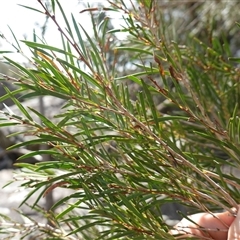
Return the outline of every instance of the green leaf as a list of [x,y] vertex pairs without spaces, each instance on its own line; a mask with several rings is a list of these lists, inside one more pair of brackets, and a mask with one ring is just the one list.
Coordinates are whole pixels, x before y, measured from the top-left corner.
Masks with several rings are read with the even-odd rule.
[[85,42],[83,40],[82,35],[79,30],[79,28],[75,19],[73,15],[71,15],[72,17],[72,19],[75,31],[77,35],[79,43],[81,47],[82,53],[83,51],[83,55],[86,59],[87,57],[87,51],[85,46]]
[[55,0],[51,0],[51,4],[53,13],[55,14]]
[[17,51],[20,51],[21,48],[16,37],[14,33],[10,27],[11,26],[8,26],[9,30],[10,30],[13,37],[18,47],[19,48],[15,47],[12,43],[12,45]]
[[39,151],[35,151],[28,153],[27,153],[19,157],[17,160],[22,160],[24,159],[33,157],[37,155],[41,155],[45,154],[50,155],[55,155],[56,153],[56,151],[50,150],[37,150]]
[[33,121],[32,117],[30,116],[28,112],[25,108],[12,94],[10,90],[6,87],[4,87],[5,90],[11,98],[21,112],[22,113],[23,113],[28,120]]
[[153,55],[152,52],[142,49],[135,48],[129,47],[116,47],[116,51],[117,50],[123,51],[121,50],[129,51],[133,51],[134,53],[138,52],[139,53],[150,55],[152,56]]
[[22,66],[16,62],[15,62],[10,59],[6,57],[4,57],[6,60],[18,69],[22,71],[24,73],[29,77],[31,77],[31,79],[37,82],[37,80],[35,76],[33,76],[35,75],[30,72],[32,71],[30,71],[26,68]]
[[104,64],[104,62],[101,56],[99,49],[98,50],[97,46],[95,42],[94,43],[92,37],[90,36],[89,35],[85,29],[80,25],[82,30],[83,30],[84,33],[87,38],[87,39],[91,46],[93,51],[91,51],[92,55],[91,55],[93,59],[95,64],[93,64],[97,67],[99,67],[100,65],[102,73],[104,74],[105,78],[107,78],[106,72],[103,62]]
[[77,59],[77,57],[73,55],[72,54],[65,51],[59,48],[58,48],[44,44],[34,42],[26,41],[21,41],[23,42],[28,46],[36,50],[41,51],[41,49],[45,49],[55,52],[62,53],[62,54],[71,56]]
[[25,5],[17,4],[18,5],[24,8],[34,11],[44,14],[45,13],[39,10]]
[[62,7],[61,6],[58,0],[56,0],[56,2],[59,8],[64,19],[65,23],[67,27],[68,32],[72,38],[73,39],[74,38],[73,35],[69,22]]
[[228,60],[230,61],[239,63],[240,62],[240,58],[234,57],[229,57]]
[[7,150],[10,150],[23,147],[26,146],[41,144],[45,143],[44,140],[40,139],[33,139],[31,140],[22,142],[14,144],[7,148]]
[[56,129],[56,130],[58,129],[56,125],[51,121],[48,119],[42,114],[34,109],[29,107],[29,109],[33,112],[38,116],[40,120],[43,124],[51,129]]
[[153,101],[152,96],[149,90],[148,85],[143,81],[145,80],[141,80],[145,95],[147,99],[148,103],[148,107],[150,107],[154,122],[154,124],[155,126],[158,131],[160,130],[159,127],[158,120],[157,111],[155,105]]
[[81,76],[85,78],[88,81],[97,87],[101,89],[102,89],[102,87],[97,81],[97,80],[92,77],[84,71],[83,71],[77,67],[69,63],[64,60],[58,58],[57,60],[62,63],[69,67],[75,71],[81,74]]
[[0,54],[9,53],[14,53],[11,51],[4,50],[6,51],[0,51]]

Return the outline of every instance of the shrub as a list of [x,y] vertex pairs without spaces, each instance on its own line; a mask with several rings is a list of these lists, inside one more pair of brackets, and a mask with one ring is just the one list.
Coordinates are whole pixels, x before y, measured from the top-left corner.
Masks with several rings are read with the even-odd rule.
[[[22,113],[17,115],[9,110],[4,111],[1,126],[14,125],[17,133],[33,137],[8,149],[27,147],[34,144],[47,145],[47,148],[34,150],[22,156],[20,160],[37,155],[50,155],[52,159],[34,164],[18,163],[15,165],[21,168],[25,178],[24,187],[32,189],[23,204],[36,192],[41,191],[33,206],[37,208],[38,200],[58,188],[73,189],[73,193],[56,202],[46,216],[49,222],[48,226],[34,222],[28,226],[12,225],[29,235],[35,228],[40,232],[37,238],[48,239],[175,239],[168,232],[169,228],[162,216],[161,206],[169,202],[185,204],[192,212],[228,209],[237,205],[239,197],[239,178],[228,171],[239,167],[239,138],[240,134],[239,105],[239,70],[235,64],[240,60],[233,57],[226,37],[211,26],[201,26],[207,34],[198,33],[198,38],[192,36],[191,28],[179,34],[177,22],[173,26],[170,21],[177,12],[176,8],[167,8],[172,15],[167,15],[160,1],[144,1],[129,6],[128,1],[109,2],[110,6],[103,7],[104,14],[98,14],[98,8],[87,7],[84,11],[89,13],[92,21],[93,37],[73,16],[67,17],[58,1],[51,1],[51,10],[39,0],[42,10],[32,9],[44,14],[54,22],[62,39],[62,48],[51,46],[35,36],[33,41],[22,41],[31,51],[31,67],[26,67],[7,57],[6,61],[18,69],[19,78],[13,80],[18,87],[15,91],[8,91],[1,99],[11,98]],[[46,117],[43,112],[25,107],[15,95],[20,93],[23,99],[50,96],[63,100],[64,104],[60,113],[55,115],[53,119]],[[108,16],[108,12],[121,13],[125,22],[123,26],[116,28]],[[195,9],[196,15],[207,5],[186,5],[183,11]],[[61,26],[55,13],[59,9],[66,24]],[[118,34],[125,34],[125,40],[118,41]],[[18,127],[25,126],[24,131],[19,133]],[[59,212],[55,212],[61,206],[65,208]],[[38,117],[41,123],[35,120],[34,116]],[[3,230],[11,231],[3,225]]]

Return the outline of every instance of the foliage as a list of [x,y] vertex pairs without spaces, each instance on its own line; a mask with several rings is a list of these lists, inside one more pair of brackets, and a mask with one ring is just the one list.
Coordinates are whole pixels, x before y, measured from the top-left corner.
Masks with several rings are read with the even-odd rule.
[[[33,207],[37,207],[38,200],[57,188],[66,188],[74,190],[72,194],[56,202],[47,216],[52,225],[43,226],[33,222],[28,229],[41,231],[41,239],[175,239],[168,232],[170,227],[165,223],[160,208],[163,204],[171,202],[180,202],[195,211],[229,210],[239,202],[239,178],[224,170],[228,168],[238,168],[240,152],[239,143],[240,130],[239,107],[238,103],[240,94],[239,77],[240,72],[236,65],[239,59],[233,58],[226,38],[210,35],[215,31],[209,31],[207,38],[194,38],[186,31],[183,38],[176,38],[171,33],[174,29],[166,28],[168,22],[158,1],[138,1],[139,5],[128,6],[127,1],[109,2],[111,6],[102,9],[106,12],[122,13],[125,23],[119,30],[110,25],[110,18],[105,16],[100,22],[96,15],[97,8],[84,9],[91,15],[93,36],[72,16],[66,16],[59,2],[51,0],[51,11],[39,0],[42,10],[32,9],[48,16],[56,25],[62,38],[62,48],[49,45],[35,36],[33,41],[22,41],[32,52],[31,63],[33,67],[26,67],[5,56],[6,61],[18,69],[20,78],[14,79],[20,90],[11,92],[6,89],[7,93],[1,100],[10,97],[22,112],[21,116],[6,110],[1,125],[5,127],[6,121],[16,126],[27,126],[26,134],[35,138],[15,145],[8,149],[30,146],[35,143],[48,145],[48,149],[34,151],[21,157],[21,159],[40,154],[50,154],[54,160],[42,162],[32,165],[25,163],[18,163],[26,179],[24,186],[33,189],[23,204],[37,191],[42,190]],[[14,94],[21,92],[23,99],[49,95],[65,100],[62,112],[50,119],[35,110],[24,107]],[[55,10],[59,9],[65,22],[65,26],[59,25]],[[117,42],[117,34],[128,34],[125,40]],[[124,57],[129,60],[121,73],[121,63]],[[137,90],[132,92],[126,82],[134,84]],[[64,204],[65,209],[59,212],[54,212]],[[41,124],[33,120],[35,115],[41,120]],[[129,69],[129,65],[134,66],[134,70]],[[20,229],[25,227],[14,225]]]

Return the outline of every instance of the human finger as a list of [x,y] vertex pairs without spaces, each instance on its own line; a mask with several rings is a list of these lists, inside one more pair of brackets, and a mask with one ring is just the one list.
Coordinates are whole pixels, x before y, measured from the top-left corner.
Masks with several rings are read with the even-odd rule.
[[228,236],[227,240],[239,240],[240,238],[240,211],[238,210],[236,217],[232,223],[230,227],[228,232]]
[[228,212],[224,212],[222,213],[218,213],[214,214],[208,213],[200,213],[189,216],[178,223],[170,233],[175,235],[176,234],[184,234],[185,237],[192,236],[193,236],[204,239],[211,238],[211,239],[226,240],[227,238],[227,234],[229,226],[231,225],[234,220],[234,216],[233,216]]

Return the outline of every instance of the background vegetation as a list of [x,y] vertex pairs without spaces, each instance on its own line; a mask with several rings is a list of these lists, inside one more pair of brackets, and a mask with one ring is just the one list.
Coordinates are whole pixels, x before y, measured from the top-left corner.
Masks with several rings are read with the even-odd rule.
[[[48,220],[48,225],[39,224],[32,219],[29,225],[11,224],[11,220],[2,215],[1,231],[14,235],[15,229],[20,229],[23,238],[33,233],[39,239],[175,239],[167,233],[171,226],[167,225],[162,215],[161,206],[167,203],[178,202],[186,206],[190,213],[201,211],[229,210],[238,204],[239,195],[239,181],[238,174],[240,150],[239,145],[240,141],[239,98],[240,93],[237,43],[239,34],[236,3],[223,1],[199,2],[192,1],[181,5],[175,1],[105,1],[101,9],[94,6],[85,7],[83,11],[90,13],[94,36],[89,35],[83,24],[77,22],[74,16],[66,16],[58,0],[52,0],[50,5],[44,5],[43,1],[39,1],[39,9],[29,9],[39,14],[44,14],[55,23],[62,41],[62,48],[48,45],[46,40],[34,35],[32,41],[22,41],[31,49],[30,67],[23,66],[4,54],[5,61],[18,69],[18,77],[3,75],[3,80],[11,81],[17,86],[17,90],[10,91],[5,87],[6,94],[0,98],[1,102],[10,97],[22,114],[15,114],[9,107],[2,111],[1,127],[12,125],[17,129],[15,134],[32,137],[7,149],[28,148],[33,145],[45,146],[21,156],[19,160],[38,155],[48,155],[48,160],[34,164],[20,163],[15,164],[23,169],[20,177],[26,178],[23,186],[32,190],[22,204],[26,203],[36,191],[41,191],[32,208],[38,208],[38,201],[52,192],[56,188],[67,188],[73,190],[72,194],[55,203],[48,212],[39,208]],[[61,111],[51,119],[41,112],[23,106],[21,100],[51,95],[64,101]],[[124,22],[121,27],[116,28],[111,15],[119,12]],[[59,17],[54,14],[59,8],[66,25],[59,25]],[[120,35],[124,35],[124,40],[118,41]]]

